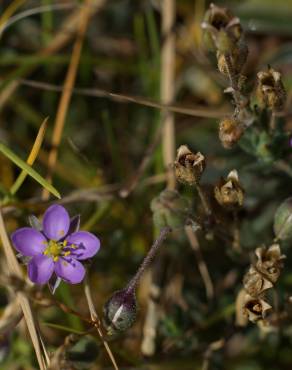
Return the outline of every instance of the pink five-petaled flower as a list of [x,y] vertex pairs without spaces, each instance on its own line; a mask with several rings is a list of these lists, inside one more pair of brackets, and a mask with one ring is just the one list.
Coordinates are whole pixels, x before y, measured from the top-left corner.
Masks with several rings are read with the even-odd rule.
[[100,242],[98,238],[92,234],[86,231],[70,231],[70,218],[68,213],[65,208],[59,205],[52,205],[46,211],[44,215],[41,230],[29,227],[20,228],[13,233],[11,237],[14,247],[20,254],[31,258],[28,264],[28,274],[31,281],[40,285],[48,283],[54,272],[58,278],[72,284],[80,283],[83,279],[85,274],[85,269],[80,261],[93,257],[98,251],[100,247]]

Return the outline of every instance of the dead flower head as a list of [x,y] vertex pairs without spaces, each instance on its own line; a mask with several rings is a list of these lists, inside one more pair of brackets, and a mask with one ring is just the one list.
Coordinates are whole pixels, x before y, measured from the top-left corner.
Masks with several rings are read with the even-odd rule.
[[217,201],[221,206],[229,210],[235,210],[239,208],[243,205],[244,196],[244,192],[242,187],[239,181],[238,174],[236,170],[232,170],[228,175],[226,179],[221,178],[220,182],[218,184],[214,189],[214,194]]
[[219,124],[219,138],[224,148],[229,149],[231,149],[240,139],[244,132],[244,127],[238,119],[232,117],[229,117],[222,119]]
[[258,259],[255,266],[257,270],[261,273],[273,283],[276,283],[280,275],[281,271],[283,267],[283,260],[286,256],[281,254],[281,250],[279,244],[272,244],[269,248],[261,247],[256,249],[256,255]]
[[245,275],[243,280],[243,284],[246,291],[249,295],[256,298],[257,297],[261,295],[264,291],[273,287],[273,284],[252,266]]
[[259,104],[263,107],[266,107],[273,110],[278,110],[282,108],[285,102],[286,98],[286,92],[282,82],[281,76],[280,72],[277,71],[269,67],[267,71],[262,71],[258,72],[257,77],[258,81],[257,90],[257,96],[259,100]]
[[239,18],[235,17],[229,9],[223,7],[219,7],[211,3],[209,8],[205,14],[204,20],[202,24],[202,27],[204,31],[204,38],[205,44],[208,49],[214,50],[218,50],[221,52],[230,52],[242,36],[242,29]]
[[243,308],[243,312],[248,318],[251,322],[256,322],[260,320],[264,320],[267,314],[272,308],[272,306],[262,298],[254,298],[246,293],[245,302]]
[[191,152],[189,148],[185,145],[183,145],[178,148],[176,160],[174,163],[175,174],[178,181],[189,185],[193,185],[199,182],[203,172],[204,172],[206,166],[205,157],[199,152],[195,153]]

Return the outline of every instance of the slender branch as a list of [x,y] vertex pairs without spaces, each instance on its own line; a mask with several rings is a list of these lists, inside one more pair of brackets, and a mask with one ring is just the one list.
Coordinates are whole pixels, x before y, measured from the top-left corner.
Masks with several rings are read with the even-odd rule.
[[[49,367],[49,357],[47,353],[39,332],[38,327],[36,316],[33,314],[29,299],[25,293],[19,290],[16,294],[24,316],[31,338],[40,368],[42,370],[46,370],[48,364]],[[1,208],[0,210],[0,236],[9,271],[11,275],[14,275],[21,279],[22,279],[22,272],[14,253],[7,234],[3,218]]]
[[[183,114],[191,116],[206,118],[220,118],[232,113],[231,111],[224,110],[220,109],[216,110],[207,109],[198,107],[199,108],[191,108],[183,106],[176,104],[169,104],[161,102],[158,102],[152,99],[146,98],[139,96],[132,96],[127,94],[117,93],[100,89],[82,88],[78,88],[74,87],[76,88],[71,89],[72,93],[92,97],[98,97],[107,98],[113,101],[120,103],[132,103],[162,110],[166,109],[171,112]],[[20,79],[16,80],[23,85],[31,87],[38,89],[43,89],[49,91],[58,92],[62,92],[67,89],[63,86],[37,81],[26,79]]]
[[209,201],[204,191],[199,183],[196,183],[195,186],[199,196],[202,203],[202,205],[206,214],[206,215],[210,216],[212,212],[210,206]]
[[95,309],[92,297],[89,283],[87,278],[86,277],[84,284],[84,291],[88,306],[90,312],[91,318],[98,333],[102,342],[115,369],[115,370],[119,370],[119,368],[117,364],[113,354],[105,338],[101,328],[101,322],[97,313]]
[[160,246],[172,230],[170,227],[165,227],[160,230],[160,233],[158,237],[153,244],[150,250],[144,259],[137,272],[128,285],[127,290],[128,292],[131,291],[135,290],[136,287],[139,282],[141,277],[145,270],[149,265],[152,261],[156,255],[158,251]]
[[137,186],[140,179],[147,167],[152,157],[153,153],[160,142],[162,129],[160,125],[156,132],[154,138],[151,142],[146,150],[145,154],[136,172],[133,177],[128,180],[127,184],[119,191],[119,195],[124,198],[128,196],[135,188]]
[[191,226],[185,226],[185,231],[188,238],[190,244],[195,253],[197,258],[198,268],[205,286],[207,298],[210,300],[213,299],[214,295],[214,289],[212,281],[206,264],[197,239],[196,235],[193,231]]

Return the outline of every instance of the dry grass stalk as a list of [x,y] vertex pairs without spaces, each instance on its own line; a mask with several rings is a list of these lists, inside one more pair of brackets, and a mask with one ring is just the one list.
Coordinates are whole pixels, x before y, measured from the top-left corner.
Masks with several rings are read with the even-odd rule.
[[214,289],[212,281],[209,273],[208,268],[205,262],[198,242],[197,237],[193,230],[191,226],[186,226],[185,229],[186,234],[188,238],[190,244],[195,253],[197,258],[198,268],[205,286],[207,298],[210,300],[213,299],[214,295]]
[[91,319],[95,324],[95,326],[100,337],[106,350],[115,370],[119,370],[119,369],[113,354],[105,338],[101,328],[101,322],[97,313],[95,309],[88,280],[85,280],[84,287],[84,291],[88,306],[90,313]]
[[[80,7],[79,7],[71,13],[65,20],[61,26],[59,32],[52,39],[49,45],[37,53],[38,56],[48,56],[52,55],[57,52],[65,46],[74,36],[80,22]],[[3,109],[6,103],[11,97],[20,85],[20,82],[13,80],[1,91],[0,96],[0,110]],[[32,67],[26,71],[26,75],[32,72],[36,67]]]
[[[168,104],[173,101],[175,93],[175,85],[174,81],[175,77],[175,36],[173,32],[173,28],[175,20],[175,0],[164,0],[162,3],[162,33],[164,40],[161,52],[161,102]],[[162,118],[163,132],[162,139],[164,163],[168,171],[167,186],[170,189],[175,189],[176,181],[174,173],[170,166],[174,162],[175,156],[175,133],[174,114],[168,110],[162,111]]]
[[[51,181],[55,165],[57,161],[58,150],[61,140],[67,114],[72,94],[72,90],[75,82],[79,63],[84,39],[89,21],[93,13],[93,10],[98,8],[92,8],[92,0],[85,0],[85,6],[81,9],[79,21],[79,28],[76,40],[73,49],[69,67],[67,73],[64,84],[64,90],[62,93],[59,103],[52,138],[52,148],[49,154],[48,161],[48,167],[49,165],[47,180]],[[49,193],[45,188],[43,191],[43,199],[49,199]],[[98,0],[97,4],[100,6],[104,3],[104,0]]]
[[[44,347],[38,327],[37,321],[35,315],[33,314],[30,302],[27,296],[24,292],[19,291],[16,295],[23,312],[24,318],[26,322],[31,338],[37,358],[39,365],[41,370],[45,370],[49,364],[49,357]],[[22,279],[22,272],[14,253],[7,234],[1,210],[0,211],[0,236],[9,271],[11,275],[14,275],[21,279]]]

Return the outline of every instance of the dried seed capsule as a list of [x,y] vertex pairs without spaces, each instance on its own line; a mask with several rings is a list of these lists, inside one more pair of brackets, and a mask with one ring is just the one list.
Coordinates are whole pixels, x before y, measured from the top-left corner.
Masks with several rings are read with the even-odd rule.
[[258,72],[257,77],[258,81],[257,82],[257,95],[259,102],[260,106],[268,108],[274,110],[278,110],[282,108],[285,102],[286,98],[286,92],[281,79],[281,74],[277,71],[269,67],[268,71],[262,71]]
[[255,298],[256,298],[264,292],[264,291],[273,287],[273,284],[258,272],[254,267],[251,267],[245,275],[243,280],[243,284],[246,291],[249,295]]
[[245,298],[245,302],[243,308],[243,312],[248,318],[251,322],[256,322],[260,320],[264,320],[268,312],[271,310],[272,306],[264,300],[260,298],[254,298],[247,294]]
[[219,183],[214,189],[214,194],[217,201],[221,206],[229,210],[235,210],[243,205],[244,193],[243,189],[240,184],[237,171],[233,169],[228,175],[226,179],[221,178]]
[[236,17],[234,17],[230,10],[226,8],[219,7],[213,4],[211,4],[205,15],[202,25],[204,32],[204,41],[207,48],[211,50],[215,50],[217,49],[224,53],[230,53],[238,41],[239,41],[242,36],[242,28],[239,19]]
[[286,256],[281,254],[281,250],[279,244],[272,244],[268,249],[263,247],[257,248],[255,253],[258,259],[256,263],[256,269],[273,283],[276,283],[280,275],[281,271],[283,267],[283,260]]
[[274,232],[277,239],[284,240],[292,240],[292,197],[291,197],[287,199],[277,208],[274,218]]
[[229,70],[230,68],[226,60],[226,53],[223,53],[219,51],[216,53],[218,68],[220,72],[226,76],[229,76],[230,73],[235,73],[237,76],[241,72],[243,67],[246,62],[248,54],[248,50],[247,45],[243,42],[239,42],[237,47],[235,47],[229,55],[230,57],[231,69],[231,71]]
[[219,124],[219,138],[224,148],[229,149],[233,147],[240,139],[244,132],[244,127],[236,118],[230,117],[228,118],[224,118]]
[[183,145],[178,148],[176,160],[174,164],[175,173],[177,180],[185,184],[192,185],[199,183],[201,176],[205,169],[206,165],[205,158],[200,152],[196,153],[191,152],[186,145]]
[[186,222],[190,215],[190,206],[189,201],[181,196],[177,191],[171,190],[164,190],[156,197],[152,200],[151,205],[151,209],[153,213],[153,221],[158,230],[168,226],[174,229],[184,226]]

